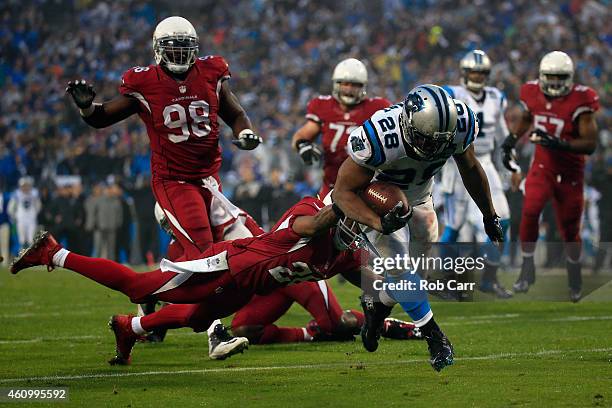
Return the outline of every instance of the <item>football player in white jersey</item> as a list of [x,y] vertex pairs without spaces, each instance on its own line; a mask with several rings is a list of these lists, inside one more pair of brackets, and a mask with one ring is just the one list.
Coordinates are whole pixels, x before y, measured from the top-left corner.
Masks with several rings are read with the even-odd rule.
[[20,248],[28,247],[32,243],[37,227],[37,216],[41,209],[41,203],[37,189],[33,187],[33,181],[32,177],[27,176],[19,179],[19,187],[15,192],[9,202],[7,211],[14,221],[16,226],[18,239]]
[[[492,155],[496,146],[500,146],[509,133],[504,116],[507,102],[502,92],[494,87],[486,86],[492,63],[486,53],[480,50],[475,50],[469,52],[460,62],[463,78],[461,86],[447,86],[443,87],[451,96],[464,102],[474,113],[478,119],[480,131],[473,144],[475,153],[488,179],[491,194],[505,236],[509,225],[510,217],[509,207],[498,171],[495,167]],[[456,243],[459,231],[470,219],[469,214],[475,207],[460,179],[459,171],[454,163],[449,162],[442,168],[442,191],[445,196],[445,228],[439,242],[446,243]],[[492,246],[486,250],[487,259],[480,286],[481,291],[495,294],[499,298],[511,298],[513,293],[500,285],[496,275],[501,254]],[[478,221],[472,225],[478,242],[485,242],[486,238],[482,224]]]
[[[415,240],[424,252],[416,252],[415,256],[421,256],[438,238],[437,220],[432,198],[433,177],[452,155],[456,162],[462,179],[468,191],[482,212],[485,230],[492,242],[499,243],[503,242],[502,230],[492,201],[486,176],[476,157],[472,144],[478,133],[478,125],[475,114],[461,101],[455,100],[440,87],[433,85],[421,85],[411,90],[404,102],[376,112],[371,118],[350,134],[348,145],[349,156],[340,168],[332,196],[337,211],[345,216],[384,234],[391,234],[409,225],[411,245]],[[403,190],[412,208],[408,214],[398,207],[380,218],[363,200],[359,195],[373,179],[396,184]],[[379,330],[394,301],[380,292],[380,302],[370,302],[364,305],[365,321],[362,331],[362,340],[371,336],[370,332]],[[408,313],[410,302],[398,302]],[[412,244],[410,250],[414,251]]]
[[[472,144],[479,130],[475,114],[465,103],[454,99],[440,87],[435,85],[421,85],[410,91],[405,101],[377,112],[360,127],[351,133],[348,145],[349,157],[343,164],[339,173],[340,187],[336,186],[332,198],[347,216],[384,234],[390,234],[408,224],[412,240],[430,244],[437,241],[437,221],[431,196],[433,177],[451,156],[455,159],[465,186],[483,214],[486,232],[493,242],[501,242],[503,238],[499,221],[491,199],[487,178],[476,157]],[[357,194],[373,179],[397,184],[404,192],[413,209],[411,219],[400,220],[395,217],[379,218]]]

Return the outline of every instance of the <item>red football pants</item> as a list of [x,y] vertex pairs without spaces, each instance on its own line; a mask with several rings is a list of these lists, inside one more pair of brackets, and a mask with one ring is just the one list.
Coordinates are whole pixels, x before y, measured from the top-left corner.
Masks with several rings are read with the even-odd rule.
[[[273,292],[265,296],[255,295],[250,302],[236,313],[232,322],[232,328],[235,329],[246,326],[258,326],[263,328],[259,343],[284,342],[299,341],[303,340],[302,328],[289,328],[277,327],[273,323],[286,313],[295,301],[308,311],[316,321],[322,331],[329,334],[333,332],[339,322],[342,312],[341,306],[326,281],[319,282],[305,282],[277,289]],[[360,322],[364,319],[360,312],[352,311]]]
[[174,235],[181,246],[187,259],[195,259],[200,253],[214,242],[222,241],[223,232],[226,225],[212,227],[210,223],[210,208],[212,200],[212,195],[209,190],[197,182],[188,182],[154,179],[151,184],[155,198],[166,214]]
[[[534,163],[527,176],[525,184],[525,191],[520,228],[520,236],[523,253],[533,253],[539,232],[539,218],[544,206],[549,199],[553,199],[553,206],[558,227],[562,238],[566,244],[573,243],[580,243],[581,239],[579,234],[584,203],[583,192],[583,180],[582,176],[567,178],[555,174],[540,167]],[[580,245],[566,245],[568,257],[574,260],[580,259]]]

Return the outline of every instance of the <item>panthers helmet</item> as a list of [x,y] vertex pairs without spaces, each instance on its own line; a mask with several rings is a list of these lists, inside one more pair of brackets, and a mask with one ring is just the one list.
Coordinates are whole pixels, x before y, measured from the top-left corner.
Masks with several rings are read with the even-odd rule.
[[[360,224],[353,220],[343,216],[338,222],[334,233],[333,242],[336,249],[340,251],[348,250],[353,251],[366,247],[365,239],[364,239]],[[333,189],[322,200],[325,205],[333,205],[332,196]]]
[[[568,94],[571,90],[573,85],[574,67],[572,59],[565,53],[561,51],[554,51],[545,55],[540,62],[539,71],[539,86],[543,93],[552,97],[558,97]],[[550,74],[558,78],[549,78]]]
[[407,144],[418,157],[428,161],[446,149],[453,140],[456,134],[458,117],[456,105],[452,97],[442,88],[435,85],[428,84],[418,86],[410,91],[403,104],[403,110],[400,115],[401,133]]
[[[474,50],[467,53],[460,61],[460,67],[463,73],[463,85],[469,90],[478,94],[483,89],[486,84],[487,79],[491,69],[491,60],[485,52],[481,50]],[[487,76],[483,82],[476,82],[468,79],[468,74],[471,72],[479,72],[483,73]]]
[[178,74],[186,72],[195,62],[199,49],[199,39],[195,29],[191,23],[185,18],[177,16],[172,16],[161,21],[157,26],[153,35],[153,49],[156,63],[161,66],[165,66],[170,72]]
[[[366,96],[366,87],[368,80],[367,70],[364,64],[360,61],[354,58],[350,58],[344,60],[337,64],[332,74],[333,88],[332,94],[336,100],[346,105],[355,105],[361,102]],[[361,90],[356,95],[340,93],[340,83],[347,82],[361,84],[362,86]]]

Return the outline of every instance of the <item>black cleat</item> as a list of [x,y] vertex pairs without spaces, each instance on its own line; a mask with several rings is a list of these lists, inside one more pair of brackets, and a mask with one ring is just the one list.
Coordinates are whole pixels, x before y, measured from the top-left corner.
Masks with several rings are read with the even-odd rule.
[[386,306],[380,302],[375,302],[372,296],[364,294],[361,298],[361,303],[364,313],[364,323],[361,329],[361,336],[362,342],[366,350],[370,352],[376,351],[385,319],[388,317],[393,307]]
[[433,329],[430,336],[426,336],[425,338],[427,342],[430,355],[430,363],[435,371],[441,371],[444,367],[452,365],[454,361],[454,351],[452,345],[444,333],[438,329]]
[[208,340],[209,346],[209,356],[211,359],[224,360],[232,355],[239,353],[243,353],[245,349],[248,349],[249,341],[246,337],[234,337],[230,335],[226,327],[222,324],[217,324],[214,328],[214,332],[210,335]]
[[[163,342],[167,333],[167,329],[158,328],[152,331],[143,338],[144,342],[155,343],[159,343]],[[154,300],[146,303],[138,304],[138,315],[143,316],[151,314],[155,312],[156,306],[160,303],[163,308],[167,303],[164,302],[158,302]]]
[[419,328],[414,325],[414,323],[408,322],[393,318],[385,318],[383,328],[381,333],[382,337],[399,340],[409,340],[407,339],[423,340],[424,338]]
[[569,293],[569,297],[571,302],[576,303],[580,301],[582,297],[582,294],[580,289],[576,289],[570,288]]
[[481,281],[479,287],[479,291],[486,293],[494,294],[497,298],[502,299],[507,299],[513,297],[513,293],[511,291],[506,289],[502,286],[496,281],[491,282],[489,281]]
[[527,293],[529,289],[529,284],[526,280],[518,279],[513,285],[513,289],[514,293]]
[[529,289],[529,286],[535,283],[535,267],[534,263],[533,258],[524,258],[522,265],[521,270],[519,277],[513,286],[514,293],[527,293]]

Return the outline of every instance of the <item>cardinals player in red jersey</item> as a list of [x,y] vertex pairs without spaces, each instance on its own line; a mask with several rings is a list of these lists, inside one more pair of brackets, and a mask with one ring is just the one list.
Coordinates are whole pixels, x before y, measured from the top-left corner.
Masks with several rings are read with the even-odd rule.
[[[366,98],[366,89],[368,78],[366,67],[360,60],[350,58],[342,61],[336,66],[332,74],[333,88],[332,95],[322,95],[311,100],[308,105],[306,117],[307,121],[293,136],[292,142],[305,164],[310,165],[319,160],[323,154],[324,158],[323,171],[323,183],[319,192],[319,198],[325,197],[334,186],[339,167],[348,156],[346,146],[349,134],[377,111],[392,105],[387,99],[377,97],[371,98]],[[321,142],[323,149],[323,153],[314,142],[320,133],[322,135]]]
[[105,128],[137,113],[146,126],[151,148],[152,189],[157,201],[166,215],[175,236],[187,256],[193,258],[215,241],[250,235],[248,228],[239,222],[241,211],[222,195],[218,172],[221,162],[219,139],[219,117],[232,128],[235,144],[239,149],[250,150],[256,148],[262,139],[253,132],[250,120],[229,87],[230,74],[227,62],[219,56],[198,57],[199,41],[196,31],[189,21],[175,15],[158,23],[153,35],[153,48],[156,64],[132,68],[124,73],[118,96],[104,103],[94,103],[95,93],[93,87],[84,80],[69,83],[66,90],[72,97],[86,123],[96,128]]
[[[46,265],[50,270],[57,266],[69,269],[114,290],[124,293],[135,303],[142,303],[146,300],[157,300],[176,303],[147,316],[135,317],[124,315],[113,316],[110,323],[116,337],[117,354],[110,364],[129,364],[132,347],[138,338],[152,329],[190,327],[197,331],[204,331],[213,320],[234,313],[247,303],[255,294],[264,295],[277,289],[300,282],[323,280],[341,273],[352,283],[363,288],[376,288],[374,282],[384,279],[363,265],[359,225],[345,218],[337,205],[326,205],[320,200],[308,197],[302,200],[287,211],[271,232],[254,237],[215,243],[193,260],[177,261],[162,260],[160,269],[146,273],[138,273],[125,266],[109,260],[81,256],[62,248],[48,232],[40,233],[31,246],[14,259],[10,269],[13,274],[34,265]],[[453,347],[436,323],[426,295],[401,303],[427,340],[432,366],[438,371],[453,363]],[[390,313],[395,302],[383,288],[377,301],[369,291],[363,295],[362,305],[366,314],[361,339],[368,351],[376,351],[383,322]]]
[[[301,282],[294,285],[279,288],[265,295],[255,295],[252,300],[235,314],[231,326],[234,335],[248,340],[252,344],[259,344],[316,341],[335,341],[354,340],[353,335],[358,333],[364,321],[363,313],[356,310],[347,310],[343,311],[331,287],[324,281],[316,282]],[[412,323],[390,318],[385,318],[381,336],[394,339],[422,339],[419,329]],[[304,327],[280,327],[274,324],[296,302],[312,315],[313,320]],[[159,225],[172,237],[172,231],[169,227],[167,219],[157,203],[154,211]],[[173,239],[166,258],[170,260],[178,260],[182,253],[179,242]],[[254,237],[266,232],[247,214],[245,223]],[[146,340],[158,342],[164,339],[167,330],[162,329],[153,331]],[[141,311],[141,315],[153,313],[155,309],[154,303],[146,309]],[[178,307],[173,305],[165,305],[171,308]]]
[[568,280],[571,301],[576,302],[581,299],[581,239],[579,233],[583,207],[583,188],[585,155],[591,155],[596,149],[598,131],[594,113],[599,109],[599,99],[597,93],[589,87],[573,83],[574,65],[570,57],[562,51],[554,51],[541,58],[539,80],[526,83],[521,88],[520,97],[524,112],[522,118],[503,144],[504,163],[508,169],[514,172],[513,179],[514,188],[520,181],[519,167],[514,163],[514,147],[518,139],[533,126],[529,141],[536,144],[535,154],[525,182],[525,192],[520,229],[520,236],[523,254],[522,272],[513,287],[515,292],[527,292],[530,285],[535,282],[535,270],[533,256],[538,235],[539,217],[546,202],[552,198],[559,230],[566,246]]
[[146,126],[151,148],[152,188],[157,201],[167,216],[175,236],[182,246],[187,256],[196,256],[213,242],[221,239],[224,233],[238,217],[239,210],[222,195],[218,172],[221,162],[219,139],[219,117],[232,128],[236,144],[240,149],[252,150],[262,141],[252,130],[251,122],[228,85],[230,74],[227,62],[219,56],[198,57],[199,41],[196,31],[189,21],[181,17],[174,16],[165,19],[158,24],[153,35],[153,48],[156,64],[132,68],[124,73],[118,97],[103,103],[94,103],[95,93],[92,86],[83,80],[69,83],[67,90],[78,107],[85,122],[96,128],[103,128],[114,124],[134,114],[138,114]]

